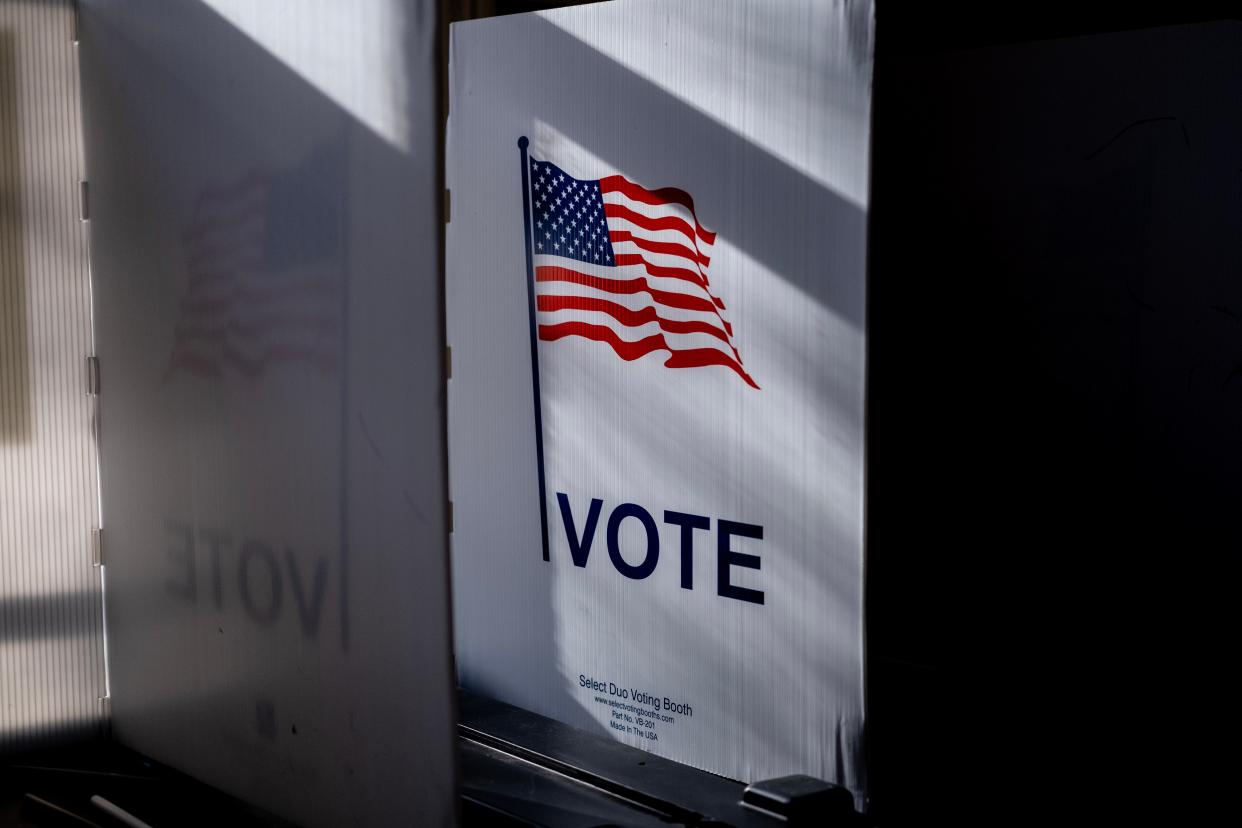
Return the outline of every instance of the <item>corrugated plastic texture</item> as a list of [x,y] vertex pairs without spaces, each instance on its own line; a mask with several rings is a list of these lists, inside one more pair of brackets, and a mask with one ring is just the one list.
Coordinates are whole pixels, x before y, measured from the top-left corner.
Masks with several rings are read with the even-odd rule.
[[[866,331],[865,278],[873,4],[739,0],[628,0],[453,24],[451,41],[447,176],[454,212],[446,233],[447,330],[455,364],[448,397],[456,656],[463,687],[743,782],[804,772],[848,786],[861,806],[866,790],[863,757],[863,470]],[[589,206],[561,218],[564,179],[599,180],[604,226]],[[598,229],[612,244],[614,267],[555,252]],[[542,165],[530,194],[544,203],[524,227],[520,136],[529,137],[529,157]],[[686,367],[711,354],[733,359],[709,331],[727,335],[754,386],[720,363]],[[525,245],[534,253],[535,302],[526,295]],[[539,409],[545,491],[540,491],[534,407]],[[689,257],[687,207],[699,227]],[[548,557],[541,548],[541,507],[548,523]]]
[[243,0],[87,0],[82,3],[80,57],[91,206],[90,237],[96,341],[104,375],[100,465],[107,544],[107,621],[112,734],[118,742],[307,828],[315,826],[452,824],[454,813],[454,735],[445,496],[437,204],[436,15],[432,3],[391,0],[247,2]]
[[73,5],[65,0],[5,0],[0,5],[0,471],[0,753],[41,746],[71,733],[100,728],[105,682],[100,570],[91,565],[91,530],[99,521],[92,399],[87,395],[85,362],[92,351],[89,274],[85,225],[81,220],[80,181],[83,177],[83,154]]

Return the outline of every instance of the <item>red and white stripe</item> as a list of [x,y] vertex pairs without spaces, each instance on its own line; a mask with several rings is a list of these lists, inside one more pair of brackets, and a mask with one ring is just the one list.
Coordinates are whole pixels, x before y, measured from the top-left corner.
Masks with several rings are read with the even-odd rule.
[[733,340],[734,329],[728,320],[725,303],[714,293],[708,276],[716,235],[699,224],[690,195],[676,188],[649,190],[618,175],[601,178],[600,185],[616,266],[591,265],[571,258],[542,254],[534,255],[539,338],[545,342],[575,336],[608,344],[623,360],[635,360],[655,351],[668,351],[665,366],[674,368],[719,365],[731,369],[753,388],[759,387],[746,370]]
[[257,377],[273,362],[304,363],[327,373],[337,370],[337,343],[339,339],[339,281],[331,265],[302,267],[295,273],[278,275],[262,274],[264,241],[267,232],[268,190],[266,178],[254,173],[227,187],[207,188],[198,195],[193,223],[182,234],[189,279],[179,310],[167,375],[182,372],[211,377],[221,377],[227,368],[249,377]]

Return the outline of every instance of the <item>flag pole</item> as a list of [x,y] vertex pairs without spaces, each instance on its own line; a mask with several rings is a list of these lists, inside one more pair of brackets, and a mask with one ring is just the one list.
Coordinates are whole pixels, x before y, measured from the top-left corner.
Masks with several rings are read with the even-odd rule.
[[543,561],[550,561],[546,495],[540,379],[538,358],[536,312],[534,285],[535,278],[533,262],[531,213],[530,178],[528,151],[529,139],[523,135],[518,141],[521,159],[523,195],[524,234],[525,240],[528,301],[536,443],[539,497],[539,509],[541,524]]

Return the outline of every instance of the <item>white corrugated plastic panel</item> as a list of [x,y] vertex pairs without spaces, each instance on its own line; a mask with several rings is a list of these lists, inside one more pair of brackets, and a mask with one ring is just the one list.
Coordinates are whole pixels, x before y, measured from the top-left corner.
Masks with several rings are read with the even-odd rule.
[[454,813],[454,736],[442,409],[443,333],[440,317],[436,51],[436,15],[431,3],[388,0],[333,2],[219,0],[83,1],[81,51],[97,342],[102,371],[100,461],[106,541],[111,732],[119,742],[303,826],[451,824]]
[[454,212],[446,234],[447,329],[455,367],[448,395],[456,655],[463,687],[745,783],[799,772],[832,780],[864,800],[863,548],[866,342],[866,255],[873,18],[871,2],[720,0],[625,0],[452,25],[447,174]]
[[100,569],[92,566],[91,537],[99,519],[92,399],[87,393],[87,359],[93,351],[86,225],[82,220],[83,150],[73,4],[65,0],[5,0],[0,5],[0,753],[43,746],[67,735],[98,731],[103,721],[106,690]]

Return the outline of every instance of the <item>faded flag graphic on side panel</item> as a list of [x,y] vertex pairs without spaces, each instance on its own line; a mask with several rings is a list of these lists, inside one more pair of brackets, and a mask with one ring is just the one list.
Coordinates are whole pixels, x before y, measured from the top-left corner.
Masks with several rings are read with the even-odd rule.
[[344,213],[339,196],[344,164],[338,149],[321,149],[297,166],[281,172],[253,172],[229,183],[202,188],[195,202],[193,220],[183,233],[189,279],[182,301],[168,370],[216,378],[226,371],[254,379],[274,363],[301,364],[329,374],[339,369],[341,272],[343,259]]

